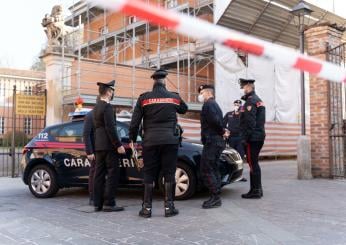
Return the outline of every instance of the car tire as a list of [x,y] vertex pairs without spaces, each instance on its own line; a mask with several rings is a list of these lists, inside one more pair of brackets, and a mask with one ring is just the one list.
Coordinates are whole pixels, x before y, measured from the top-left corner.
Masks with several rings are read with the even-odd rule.
[[[178,200],[184,200],[188,199],[194,195],[196,190],[196,176],[194,171],[191,166],[183,162],[179,161],[177,162],[176,175],[176,194],[175,199]],[[159,187],[162,193],[164,193],[164,179],[161,172],[159,180]]]
[[29,173],[27,182],[30,190],[33,195],[38,198],[47,198],[52,197],[57,193],[59,189],[55,172],[49,167],[45,165],[37,165]]

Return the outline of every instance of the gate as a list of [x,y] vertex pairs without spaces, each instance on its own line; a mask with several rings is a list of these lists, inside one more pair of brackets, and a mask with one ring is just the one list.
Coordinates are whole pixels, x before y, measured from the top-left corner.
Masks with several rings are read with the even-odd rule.
[[[330,159],[332,170],[332,176],[335,178],[346,178],[346,148],[345,144],[346,136],[346,119],[345,121],[346,115],[345,111],[346,109],[346,103],[345,99],[346,95],[345,91],[345,84],[343,83],[329,82],[329,90],[330,122],[329,132],[330,140]],[[328,60],[333,63],[337,64],[341,66],[346,67],[346,43],[344,43],[339,46],[327,50]]]
[[[37,134],[45,127],[46,90],[45,89],[45,82],[15,80],[11,81],[0,81],[0,135],[0,177],[8,176],[15,177],[19,176],[20,172],[20,162],[24,146]],[[44,108],[43,112],[35,109],[35,106]]]

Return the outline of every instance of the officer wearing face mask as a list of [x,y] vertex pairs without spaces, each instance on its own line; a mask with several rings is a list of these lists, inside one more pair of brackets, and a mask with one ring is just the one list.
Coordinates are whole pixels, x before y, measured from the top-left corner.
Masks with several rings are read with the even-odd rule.
[[125,209],[116,205],[115,198],[115,194],[119,178],[119,154],[125,154],[125,150],[121,143],[116,130],[116,116],[110,103],[114,96],[114,88],[115,82],[114,80],[108,83],[96,83],[99,87],[99,94],[100,98],[93,110],[93,121],[95,132],[95,147],[96,167],[94,175],[94,189],[93,193],[94,197],[94,203],[95,211],[100,211],[102,210],[106,212],[121,211]]
[[228,129],[230,132],[230,136],[227,140],[229,146],[237,150],[243,160],[244,158],[244,147],[242,143],[241,133],[240,124],[240,108],[242,104],[241,100],[235,100],[233,104],[234,104],[234,110],[227,113],[226,114],[223,119],[223,123],[224,127]]
[[246,148],[246,154],[250,169],[250,189],[248,193],[242,195],[242,198],[251,199],[258,199],[263,196],[263,192],[261,180],[261,169],[258,161],[259,155],[264,143],[265,137],[265,107],[263,102],[258,96],[255,92],[255,80],[249,79],[239,79],[240,88],[244,90],[244,96],[241,98],[246,102],[242,108],[241,112],[240,121],[242,140]]
[[175,176],[180,136],[180,130],[177,124],[177,113],[184,114],[187,112],[188,108],[186,104],[178,94],[168,91],[165,84],[165,79],[168,74],[166,70],[160,69],[153,73],[151,77],[154,81],[154,83],[152,91],[141,94],[137,101],[129,128],[129,135],[131,142],[131,148],[136,141],[140,125],[143,120],[144,139],[143,142],[143,152],[142,152],[144,164],[143,170],[144,178],[144,194],[142,208],[139,213],[140,217],[147,218],[151,217],[152,211],[152,204],[153,184],[161,168],[164,178],[165,200],[164,204],[165,210],[165,217],[175,216],[179,213],[174,205],[175,191],[176,187]]
[[203,149],[200,163],[201,175],[206,186],[209,190],[210,194],[210,198],[202,204],[202,208],[208,209],[211,208],[220,207],[222,203],[220,198],[221,190],[221,176],[218,167],[218,161],[222,152],[225,148],[225,143],[224,138],[229,136],[228,130],[223,127],[223,113],[214,98],[214,87],[211,85],[201,85],[198,90],[199,94],[198,99],[203,104],[200,117],[201,127],[201,140],[203,145]]

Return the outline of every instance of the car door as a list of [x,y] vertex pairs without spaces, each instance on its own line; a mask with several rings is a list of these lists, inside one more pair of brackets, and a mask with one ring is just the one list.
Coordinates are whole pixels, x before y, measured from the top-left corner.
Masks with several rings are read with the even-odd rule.
[[86,156],[84,144],[82,138],[84,122],[82,121],[75,121],[69,123],[63,124],[53,130],[50,134],[54,136],[54,141],[51,145],[54,147],[54,151],[52,153],[52,157],[54,160],[56,169],[58,176],[62,183],[68,186],[87,184],[88,178],[89,173],[90,163]]
[[[117,122],[117,130],[119,137],[121,140],[126,150],[126,155],[122,155],[120,158],[120,175],[121,183],[130,184],[142,184],[143,174],[141,173],[143,172],[138,170],[131,156],[132,156],[132,151],[129,146],[130,141],[129,138],[129,132],[128,125],[125,123],[121,122]],[[138,137],[136,145],[136,147],[138,154],[139,158],[141,158],[141,151],[142,153],[141,144],[141,139],[142,138]]]

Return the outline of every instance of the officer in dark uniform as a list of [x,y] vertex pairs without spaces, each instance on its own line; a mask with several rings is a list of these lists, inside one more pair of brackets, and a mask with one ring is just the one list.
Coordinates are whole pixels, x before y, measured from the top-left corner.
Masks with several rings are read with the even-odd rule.
[[200,118],[201,124],[201,140],[204,147],[202,153],[200,167],[203,179],[210,192],[210,196],[209,200],[205,201],[202,206],[204,208],[212,208],[221,206],[221,200],[220,196],[221,192],[221,176],[218,167],[218,162],[221,154],[225,148],[225,142],[224,137],[229,137],[229,132],[223,126],[223,113],[214,98],[214,87],[211,85],[201,85],[198,90],[199,94],[198,99],[203,105]]
[[93,124],[93,111],[91,110],[85,117],[84,122],[83,135],[83,139],[85,146],[85,151],[87,155],[87,159],[89,160],[90,164],[88,183],[89,199],[89,205],[93,205],[93,188],[95,168],[95,139],[94,132],[95,130]]
[[168,74],[166,70],[158,69],[151,77],[155,81],[153,87],[152,91],[141,94],[135,107],[130,126],[130,130],[129,134],[132,146],[136,141],[140,125],[143,119],[143,129],[144,133],[143,146],[143,157],[144,165],[143,169],[144,175],[144,195],[142,207],[139,216],[147,218],[151,217],[153,184],[160,169],[162,170],[165,183],[165,216],[170,217],[178,214],[178,210],[174,208],[175,187],[175,178],[176,166],[180,135],[179,134],[180,131],[177,125],[177,117],[176,113],[183,114],[187,113],[188,107],[177,93],[170,92],[166,89],[165,82],[165,78]]
[[96,163],[96,167],[94,181],[94,201],[95,211],[100,211],[102,210],[106,212],[121,211],[125,208],[116,206],[115,195],[119,177],[119,154],[125,154],[125,150],[121,143],[116,130],[116,116],[110,103],[114,96],[114,86],[115,82],[114,80],[108,83],[96,83],[99,87],[99,94],[100,98],[93,110],[93,119],[95,131],[95,141]]
[[246,154],[250,169],[250,191],[247,193],[242,195],[242,198],[261,198],[263,195],[261,180],[261,169],[258,162],[259,155],[264,143],[265,137],[265,107],[262,101],[255,92],[255,88],[254,84],[255,80],[249,79],[240,79],[239,81],[241,89],[243,89],[245,94],[242,98],[245,102],[244,106],[242,107],[241,112],[240,123],[242,131],[242,139],[244,144],[246,148]]
[[244,147],[242,143],[241,133],[240,124],[240,108],[242,104],[241,100],[235,100],[234,103],[234,110],[229,112],[224,116],[223,123],[224,128],[227,128],[230,132],[230,136],[227,140],[229,146],[237,150],[243,160],[244,158]]

